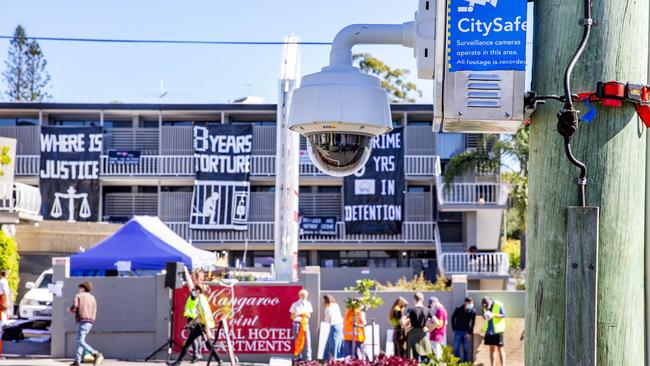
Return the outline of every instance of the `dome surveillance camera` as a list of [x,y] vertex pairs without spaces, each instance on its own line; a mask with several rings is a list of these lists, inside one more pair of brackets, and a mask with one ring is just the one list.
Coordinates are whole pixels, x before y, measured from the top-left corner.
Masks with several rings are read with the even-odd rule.
[[392,122],[387,92],[381,88],[380,82],[376,77],[362,73],[358,68],[345,65],[336,65],[323,68],[320,72],[303,77],[300,88],[296,89],[293,93],[289,115],[289,128],[306,137],[310,157],[315,166],[326,174],[341,177],[353,174],[362,168],[369,159],[372,149],[372,142],[375,137],[392,130]]

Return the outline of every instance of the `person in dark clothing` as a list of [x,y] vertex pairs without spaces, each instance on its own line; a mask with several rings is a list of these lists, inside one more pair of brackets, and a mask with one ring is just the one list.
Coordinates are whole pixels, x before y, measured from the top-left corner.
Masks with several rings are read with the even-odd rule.
[[[472,353],[471,343],[476,314],[474,307],[473,301],[470,297],[466,297],[464,304],[456,308],[453,313],[451,321],[452,329],[454,333],[453,352],[455,356],[460,358],[462,362],[468,362],[472,360]],[[461,357],[461,345],[463,351]]]
[[399,297],[394,303],[389,313],[389,318],[390,322],[393,327],[393,336],[394,354],[399,357],[406,357],[406,333],[404,329],[401,324],[401,320],[405,313],[408,303],[403,297]]
[[424,296],[421,292],[417,292],[414,296],[415,303],[413,308],[408,309],[402,319],[402,326],[405,328],[410,328],[407,335],[407,348],[406,350],[408,359],[414,359],[420,361],[424,361],[428,360],[428,355],[433,353],[432,346],[427,336],[425,329],[428,320],[435,318],[430,309],[424,306],[423,302]]

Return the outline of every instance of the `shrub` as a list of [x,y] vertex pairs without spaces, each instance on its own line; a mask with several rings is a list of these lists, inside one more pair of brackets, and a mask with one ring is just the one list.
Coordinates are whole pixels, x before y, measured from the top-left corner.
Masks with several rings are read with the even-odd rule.
[[383,299],[370,291],[374,288],[376,284],[375,280],[367,279],[356,280],[356,285],[351,288],[347,288],[344,290],[351,291],[355,291],[359,296],[353,298],[349,298],[345,300],[346,308],[353,309],[363,306],[367,309],[375,309],[383,304]]
[[4,231],[0,230],[0,269],[6,269],[10,271],[9,280],[10,287],[15,301],[16,296],[19,283],[19,261],[20,257],[18,253],[17,244],[15,239],[6,234]]
[[521,254],[520,250],[521,250],[520,240],[513,239],[509,239],[502,244],[502,251],[508,254],[510,267],[512,269],[516,269],[520,268]]
[[429,361],[421,364],[424,366],[472,366],[472,362],[459,363],[460,359],[453,354],[452,347],[444,346],[443,349],[443,354],[440,360],[436,359],[434,355],[428,355]]
[[408,280],[403,276],[394,283],[388,282],[384,285],[377,283],[377,289],[383,291],[450,291],[451,287],[448,284],[448,280],[443,276],[438,276],[435,283],[430,281],[425,278],[423,272],[415,276],[410,280]]

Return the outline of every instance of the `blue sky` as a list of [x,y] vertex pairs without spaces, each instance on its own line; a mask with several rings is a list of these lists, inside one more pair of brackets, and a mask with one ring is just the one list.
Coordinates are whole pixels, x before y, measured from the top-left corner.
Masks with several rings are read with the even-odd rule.
[[[279,41],[293,32],[306,41],[331,41],[339,29],[351,23],[400,23],[412,20],[418,1],[372,0],[346,0],[312,1],[300,0],[174,1],[114,0],[102,2],[74,0],[42,1],[23,0],[6,2],[0,12],[0,35],[11,35],[16,25],[21,23],[31,36],[145,39]],[[246,95],[260,96],[271,102],[275,102],[281,52],[281,46],[165,45],[135,44],[106,44],[41,41],[51,77],[51,92],[56,102],[157,102],[161,78],[169,94],[164,101],[174,103],[214,103],[227,102]],[[371,52],[391,66],[410,69],[415,73],[415,62],[410,49],[397,46],[357,46],[354,51]],[[328,62],[329,46],[301,46],[302,75],[317,71]],[[424,93],[418,101],[430,103],[432,99],[432,81],[410,77]],[[4,70],[9,40],[0,40],[0,70]],[[0,80],[0,91],[5,89]]]

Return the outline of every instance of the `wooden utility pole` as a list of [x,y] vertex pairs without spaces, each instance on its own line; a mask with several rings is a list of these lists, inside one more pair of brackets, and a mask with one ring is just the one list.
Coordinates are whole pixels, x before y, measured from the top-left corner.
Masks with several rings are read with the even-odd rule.
[[[591,124],[581,124],[572,141],[574,155],[586,164],[592,184],[586,187],[586,205],[600,207],[599,248],[598,252],[596,344],[598,365],[642,365],[644,358],[644,200],[646,145],[645,128],[639,121],[631,104],[627,103],[621,108],[597,108],[598,115]],[[564,152],[563,139],[556,130],[557,119],[556,114],[562,107],[561,103],[549,101],[534,114],[530,136],[530,157],[527,272],[526,365],[564,365],[565,283],[567,244],[567,206],[577,206],[577,169],[568,162]],[[610,80],[643,82],[647,81],[649,1],[629,0],[606,1],[594,0],[592,16],[599,24],[592,29],[591,40],[572,74],[572,93],[594,91],[597,82]],[[535,1],[533,75],[533,89],[541,95],[562,94],[564,72],[582,36],[582,28],[577,22],[583,18],[583,0],[543,0]],[[578,103],[575,107],[584,113],[588,107]]]

